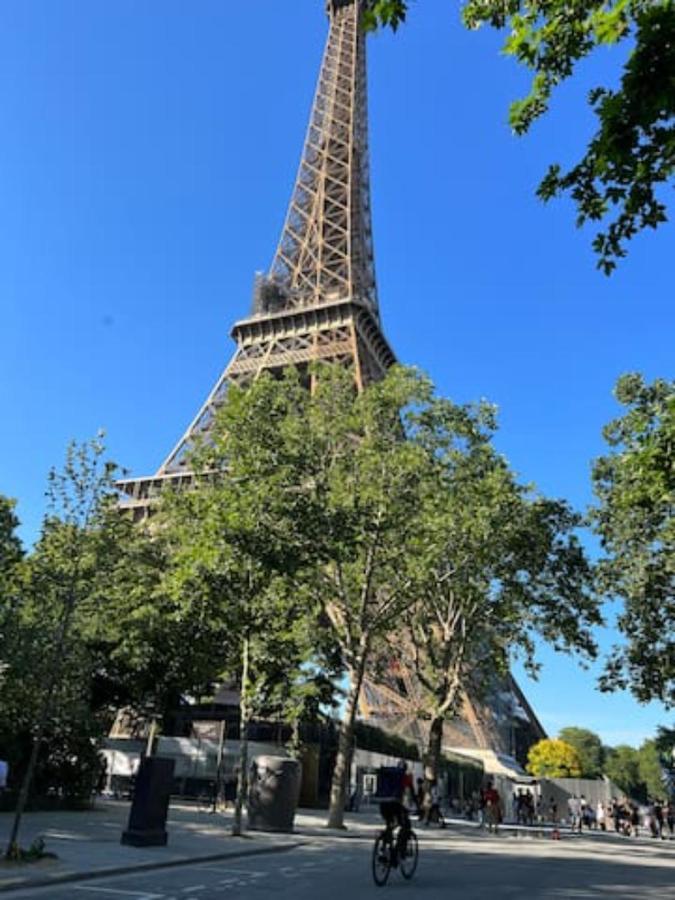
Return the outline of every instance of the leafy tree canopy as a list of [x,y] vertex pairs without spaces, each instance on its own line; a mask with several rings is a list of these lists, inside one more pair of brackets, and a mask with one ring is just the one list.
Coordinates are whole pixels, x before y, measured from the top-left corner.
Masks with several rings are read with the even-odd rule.
[[675,701],[675,383],[659,379],[648,385],[637,373],[619,378],[615,393],[626,412],[605,428],[603,433],[611,451],[596,461],[593,470],[593,482],[598,504],[591,512],[593,528],[600,537],[605,556],[598,565],[599,586],[607,595],[622,598],[624,607],[617,622],[626,639],[626,645],[615,647],[602,681],[604,689],[629,687],[640,702],[657,698],[668,705]]
[[561,739],[543,739],[536,743],[529,751],[527,769],[533,776],[555,778],[578,777],[582,774],[582,763],[578,751],[572,746]]
[[642,793],[639,766],[639,752],[634,748],[627,745],[619,745],[613,748],[607,748],[604,771],[608,778],[629,796],[638,797]]
[[486,404],[458,406],[439,397],[433,405],[434,432],[425,432],[431,410],[424,410],[417,423],[417,433],[436,468],[437,484],[425,493],[419,510],[415,550],[398,568],[395,578],[406,581],[414,601],[404,613],[393,641],[399,641],[401,654],[410,654],[418,685],[416,699],[430,723],[425,763],[428,780],[435,781],[440,760],[444,720],[454,715],[463,695],[480,697],[507,687],[508,658],[520,654],[531,673],[537,673],[536,639],[544,639],[560,651],[577,651],[591,658],[596,653],[591,628],[601,620],[592,588],[592,572],[574,532],[580,519],[564,502],[543,498],[519,483],[505,460],[492,445],[496,425],[493,408]]
[[5,578],[7,578],[22,557],[22,547],[16,531],[20,522],[14,513],[15,501],[0,495],[0,591],[4,597]]
[[561,729],[558,738],[576,749],[581,762],[582,777],[589,778],[595,778],[601,776],[604,756],[603,746],[600,737],[588,729],[571,726]]
[[604,769],[606,775],[631,798],[643,802],[650,798],[663,798],[667,792],[662,778],[663,768],[662,755],[658,739],[648,739],[637,749],[623,744],[613,748],[607,748]]
[[[666,207],[658,190],[672,181],[675,170],[675,4],[668,0],[467,0],[462,11],[466,26],[473,29],[485,24],[508,32],[503,51],[534,73],[529,95],[511,105],[509,121],[516,134],[524,134],[538,117],[547,111],[554,88],[573,74],[578,63],[599,48],[623,42],[628,51],[622,77],[618,88],[599,87],[589,93],[589,102],[597,118],[597,130],[580,161],[564,173],[559,164],[552,165],[537,192],[543,200],[567,193],[577,206],[577,223],[608,221],[607,229],[598,233],[593,242],[600,268],[609,275],[626,252],[626,244],[640,229],[655,228],[666,220]],[[410,0],[375,0],[368,12],[368,26],[384,25],[396,29],[405,19]]]

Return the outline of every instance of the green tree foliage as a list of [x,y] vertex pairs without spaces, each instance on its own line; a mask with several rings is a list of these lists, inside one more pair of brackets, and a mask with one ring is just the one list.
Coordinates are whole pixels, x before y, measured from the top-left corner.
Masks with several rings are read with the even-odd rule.
[[419,699],[424,715],[430,719],[429,741],[424,753],[428,781],[438,778],[444,721],[456,713],[464,691],[479,696],[508,671],[508,657],[521,653],[530,672],[536,672],[535,637],[543,638],[561,651],[577,650],[590,657],[596,652],[590,628],[601,621],[591,586],[591,570],[574,532],[580,520],[565,503],[542,498],[518,482],[501,455],[493,448],[494,412],[488,405],[460,407],[439,398],[412,416],[416,439],[428,455],[429,484],[419,511],[414,552],[398,566],[397,579],[407,579],[412,602],[402,618],[400,654],[411,654],[421,693]]
[[71,639],[73,620],[90,597],[93,582],[105,575],[104,561],[108,535],[104,524],[112,498],[113,466],[103,460],[103,444],[96,439],[85,446],[69,446],[63,470],[50,472],[48,490],[49,508],[39,540],[27,566],[19,594],[12,610],[11,645],[8,650],[3,695],[3,715],[14,714],[10,726],[13,732],[23,719],[31,734],[31,747],[23,777],[7,853],[11,858],[17,851],[17,841],[21,817],[27,801],[45,737],[51,735],[55,741],[67,744],[66,758],[74,759],[76,769],[83,770],[91,766],[95,749],[87,739],[88,729],[79,725],[88,719],[87,680],[81,670],[81,647]]
[[604,773],[620,788],[629,796],[642,799],[642,787],[640,775],[639,754],[636,749],[627,745],[620,745],[613,748],[608,748],[604,765]]
[[115,466],[105,460],[103,444],[98,440],[68,449],[64,470],[50,473],[48,510],[36,545],[21,563],[10,597],[12,603],[3,604],[3,638],[1,656],[5,668],[0,717],[0,753],[9,760],[14,785],[25,778],[33,747],[37,747],[31,779],[34,793],[42,795],[55,788],[69,799],[88,797],[101,768],[97,749],[119,707],[131,706],[142,714],[162,715],[176,704],[181,691],[198,690],[213,674],[204,657],[209,650],[194,621],[182,622],[161,588],[167,561],[165,542],[119,513],[114,487]]
[[0,495],[0,691],[2,690],[4,675],[8,665],[8,656],[11,639],[9,631],[12,625],[12,616],[17,597],[17,585],[23,552],[20,540],[16,532],[19,522],[14,512],[15,504],[13,500]]
[[638,754],[639,764],[639,774],[646,796],[654,799],[663,797],[665,793],[665,787],[662,778],[663,769],[657,742],[653,738],[644,742],[639,749]]
[[[511,104],[510,123],[516,134],[524,134],[538,117],[547,111],[554,89],[574,72],[578,63],[600,48],[621,43],[627,48],[624,72],[618,88],[598,87],[588,98],[599,125],[579,162],[564,173],[558,164],[551,166],[537,193],[544,200],[567,193],[577,206],[577,223],[609,221],[607,229],[598,233],[593,242],[600,268],[608,275],[616,266],[617,260],[626,255],[626,244],[640,229],[655,228],[666,219],[666,207],[658,191],[672,181],[675,168],[675,4],[670,0],[587,0],[570,3],[564,0],[467,0],[463,8],[463,20],[471,30],[485,24],[509,32],[503,50],[533,73],[530,95]],[[368,26],[387,25],[395,29],[405,20],[409,0],[375,0],[368,13]]]
[[617,400],[625,407],[624,415],[609,424],[603,432],[611,452],[596,461],[593,470],[593,484],[598,503],[591,513],[593,528],[600,537],[604,556],[598,566],[598,582],[604,592],[623,601],[623,608],[617,622],[627,644],[614,648],[601,684],[607,689],[629,687],[640,701],[658,699],[669,705],[675,702],[675,493],[675,383],[659,379],[647,385],[639,374],[630,374],[619,379],[616,389]]
[[534,776],[556,778],[579,777],[582,771],[582,765],[580,757],[576,749],[563,741],[558,739],[543,739],[531,747],[528,756],[527,770]]
[[15,501],[0,495],[0,598],[5,599],[9,592],[9,580],[11,575],[15,570],[23,555],[21,542],[16,532],[19,522],[14,511],[15,507]]
[[340,733],[338,754],[332,783],[329,826],[341,827],[353,742],[353,730],[361,687],[370,660],[381,656],[414,598],[406,568],[420,548],[419,536],[424,530],[425,498],[439,486],[437,461],[429,451],[429,444],[438,443],[447,425],[435,404],[431,382],[412,370],[395,368],[380,382],[355,395],[349,376],[339,370],[321,373],[312,403],[311,422],[318,438],[319,482],[322,486],[320,507],[324,520],[319,547],[325,564],[313,570],[315,595],[342,653],[350,679]]
[[572,726],[561,729],[558,738],[573,747],[577,750],[581,763],[583,778],[596,778],[602,775],[604,759],[604,749],[600,737],[588,729]]
[[[293,370],[280,380],[262,377],[244,391],[232,386],[215,422],[212,443],[194,458],[197,471],[208,473],[197,491],[172,498],[168,530],[179,528],[175,550],[179,591],[195,594],[214,585],[231,638],[241,647],[243,709],[250,710],[257,680],[268,685],[270,672],[278,679],[280,658],[299,676],[306,671],[307,657],[293,652],[296,630],[304,628],[311,638],[307,645],[315,654],[318,636],[325,635],[326,655],[336,646],[348,678],[328,820],[333,827],[342,824],[358,701],[368,661],[390,634],[410,598],[398,574],[416,548],[424,489],[428,490],[434,468],[412,417],[431,404],[432,385],[413,371],[395,368],[384,380],[357,394],[351,374],[338,367],[321,367],[314,373],[315,389],[309,393]],[[284,643],[270,651],[270,641]]]
[[191,491],[166,496],[159,519],[161,531],[170,549],[170,564],[165,582],[185,621],[201,620],[205,633],[215,626],[220,638],[212,652],[212,678],[231,679],[240,685],[240,721],[241,753],[234,831],[241,834],[241,811],[247,788],[247,731],[253,716],[280,715],[296,726],[307,710],[333,698],[332,676],[340,663],[319,624],[320,613],[308,585],[298,575],[319,542],[312,537],[318,529],[315,478],[316,466],[310,416],[310,395],[292,369],[279,381],[264,376],[245,390],[232,385],[215,421],[211,441],[193,456],[193,469],[206,473]]
[[658,739],[650,739],[643,742],[639,749],[624,745],[608,748],[604,768],[605,774],[629,796],[643,803],[650,798],[661,798],[665,796],[666,790],[662,777],[663,769],[663,759]]
[[659,726],[657,733],[656,742],[659,753],[662,755],[665,763],[671,766],[675,766],[675,728],[670,728],[663,726]]

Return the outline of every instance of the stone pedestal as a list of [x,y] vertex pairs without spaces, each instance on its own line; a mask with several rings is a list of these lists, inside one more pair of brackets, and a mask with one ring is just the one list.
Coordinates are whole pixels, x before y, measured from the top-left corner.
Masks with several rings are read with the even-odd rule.
[[127,829],[122,833],[121,844],[141,847],[150,846],[166,846],[168,839],[166,824],[170,796],[173,780],[174,760],[160,757],[147,757],[142,759],[136,779],[133,799]]

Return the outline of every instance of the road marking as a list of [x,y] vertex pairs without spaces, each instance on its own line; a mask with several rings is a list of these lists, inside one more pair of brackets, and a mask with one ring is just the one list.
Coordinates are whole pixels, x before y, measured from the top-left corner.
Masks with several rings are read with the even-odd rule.
[[190,887],[183,888],[182,891],[184,893],[193,893],[205,890],[207,885],[198,885]]
[[152,894],[136,891],[132,891],[109,888],[88,886],[74,886],[74,890],[86,891],[118,895],[122,895],[136,898],[136,900],[164,900],[165,895],[161,894]]
[[289,878],[300,877],[301,873],[295,869],[290,867],[280,867],[279,872],[285,877]]

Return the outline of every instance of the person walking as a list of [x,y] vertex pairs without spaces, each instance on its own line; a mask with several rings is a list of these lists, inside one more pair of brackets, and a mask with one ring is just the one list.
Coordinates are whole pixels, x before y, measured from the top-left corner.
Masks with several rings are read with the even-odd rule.
[[664,818],[668,828],[670,840],[672,840],[675,833],[675,804],[672,799],[667,802],[664,811]]
[[428,826],[433,823],[438,824],[440,828],[445,828],[445,821],[440,809],[439,792],[436,782],[430,784],[428,795],[428,805],[424,824]]
[[630,811],[630,817],[629,821],[633,836],[635,837],[639,837],[639,822],[640,824],[639,809],[636,804],[633,804],[629,807]]
[[620,829],[621,809],[618,801],[614,798],[611,805],[611,815],[613,822],[615,832],[619,833]]
[[485,816],[488,828],[488,832],[498,833],[498,827],[501,820],[501,800],[499,794],[493,785],[492,781],[488,781],[487,785],[483,793]]
[[570,823],[572,832],[581,832],[581,804],[580,799],[575,796],[577,795],[572,795],[568,801],[568,807]]
[[552,824],[552,838],[557,840],[560,839],[559,821],[558,812],[558,805],[554,798],[551,798],[549,805],[549,819]]
[[598,801],[596,809],[596,823],[598,828],[603,831],[606,831],[606,813],[604,805],[602,801]]

